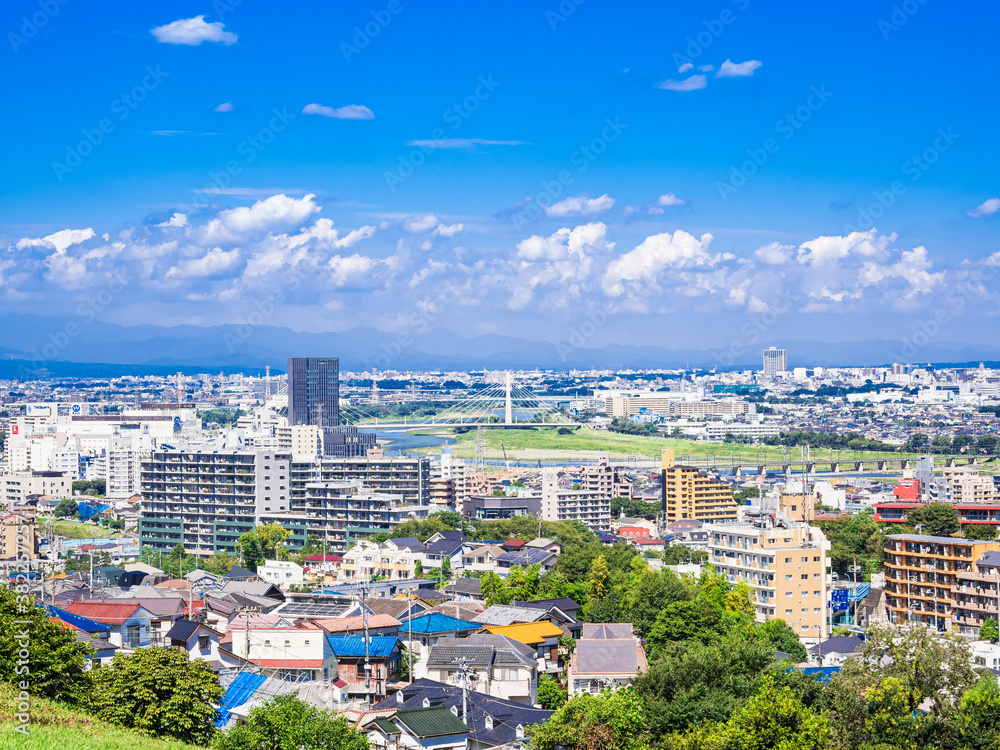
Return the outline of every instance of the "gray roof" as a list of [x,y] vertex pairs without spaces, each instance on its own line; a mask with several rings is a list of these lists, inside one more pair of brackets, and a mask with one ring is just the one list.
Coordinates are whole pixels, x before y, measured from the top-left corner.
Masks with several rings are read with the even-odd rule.
[[603,640],[629,639],[633,639],[633,625],[630,623],[584,623],[582,631],[582,639]]
[[488,608],[474,618],[474,622],[487,626],[502,626],[514,624],[536,622],[546,618],[547,612],[543,610],[526,607],[517,607],[505,605],[495,605]]
[[826,654],[841,653],[850,654],[859,652],[863,649],[864,643],[858,636],[853,635],[849,636],[834,636],[825,641],[819,646],[814,646],[809,649],[810,654]]
[[983,544],[980,541],[953,537],[924,536],[920,535],[899,534],[887,535],[886,539],[892,539],[910,541],[918,541],[931,543],[948,544],[957,544],[965,546],[971,546],[975,544]]
[[977,561],[977,565],[1000,566],[1000,551],[986,551]]
[[463,577],[458,579],[453,583],[445,587],[445,590],[451,593],[472,594],[481,594],[481,581],[477,578],[467,578]]
[[367,599],[364,603],[372,613],[379,614],[387,614],[398,619],[406,616],[406,615],[409,606],[415,615],[427,611],[428,607],[422,602],[414,600],[398,599],[391,599],[376,597]]
[[229,580],[218,590],[223,593],[236,593],[255,596],[276,598],[280,601],[284,600],[284,596],[274,584],[267,582],[235,580]]
[[485,634],[476,634],[460,639],[452,637],[439,640],[431,649],[428,659],[428,669],[453,668],[459,659],[468,659],[474,668],[487,668],[493,665],[525,666],[529,667],[537,665],[533,648],[503,635]]
[[594,640],[581,639],[577,641],[575,656],[577,669],[576,673],[624,673],[635,674],[639,669],[638,649],[639,645],[637,640],[631,637],[626,639]]

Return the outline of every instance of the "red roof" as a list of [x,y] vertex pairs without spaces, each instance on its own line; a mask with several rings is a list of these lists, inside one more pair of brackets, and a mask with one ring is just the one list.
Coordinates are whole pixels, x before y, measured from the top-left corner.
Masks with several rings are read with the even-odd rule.
[[248,661],[261,667],[278,668],[320,669],[325,665],[322,659],[280,659],[249,659]]
[[510,539],[504,542],[503,542],[502,546],[513,547],[519,547],[524,545],[527,543],[525,540],[515,539]]
[[326,555],[318,554],[309,556],[303,558],[303,561],[308,562],[342,562],[343,558],[341,556],[333,555]]
[[[350,616],[352,617],[332,618],[318,620],[314,623],[329,633],[360,630],[364,628],[363,616]],[[380,628],[401,627],[401,622],[393,616],[382,613],[368,615],[368,628]]]
[[633,543],[639,545],[661,545],[665,543],[663,539],[658,539],[643,538],[639,539],[633,540]]
[[89,618],[101,623],[111,625],[121,625],[134,616],[137,611],[142,608],[140,604],[134,603],[130,604],[126,603],[78,601],[67,605],[64,609],[75,614]]

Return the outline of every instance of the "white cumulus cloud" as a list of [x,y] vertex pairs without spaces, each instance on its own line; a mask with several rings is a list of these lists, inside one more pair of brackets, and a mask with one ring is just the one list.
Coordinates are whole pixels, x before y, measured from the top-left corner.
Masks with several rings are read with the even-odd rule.
[[740,63],[734,63],[728,58],[720,67],[715,76],[716,78],[729,77],[748,77],[753,75],[754,71],[762,66],[762,62],[758,60],[750,60]]
[[315,194],[307,194],[300,199],[290,198],[282,193],[256,202],[251,207],[238,207],[224,211],[206,225],[202,230],[202,241],[208,243],[236,242],[243,238],[269,231],[285,230],[298,227],[313,214],[320,210],[314,200]]
[[678,197],[672,192],[660,196],[658,200],[659,206],[672,206],[685,205],[686,201]]
[[995,197],[991,197],[975,208],[969,209],[965,213],[972,218],[980,218],[992,215],[1000,211],[1000,198]]
[[221,42],[228,46],[236,43],[238,38],[236,34],[224,30],[224,24],[220,22],[206,23],[202,14],[193,18],[180,20],[152,29],[151,32],[158,41],[164,43],[197,46],[205,42]]
[[682,80],[669,79],[656,84],[658,88],[672,91],[683,92],[697,90],[705,88],[707,84],[706,76],[702,74],[697,74]]

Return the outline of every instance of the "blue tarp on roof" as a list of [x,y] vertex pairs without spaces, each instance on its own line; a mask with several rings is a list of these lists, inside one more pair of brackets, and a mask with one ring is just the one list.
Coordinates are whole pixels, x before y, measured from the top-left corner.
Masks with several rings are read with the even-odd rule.
[[[811,676],[822,682],[827,682],[834,676],[840,673],[840,666],[833,666],[831,667],[804,667],[799,670],[804,674]],[[792,671],[792,668],[787,671]]]
[[46,605],[45,607],[50,617],[55,617],[85,632],[92,633],[109,631],[116,629],[111,626],[83,616],[78,615],[63,609],[50,605]]
[[[336,657],[365,657],[365,638],[361,636],[346,636],[328,635],[327,639]],[[397,645],[398,640],[395,636],[375,635],[369,637],[368,653],[372,656],[387,657],[392,654]]]
[[242,705],[248,701],[266,680],[266,676],[262,674],[246,673],[240,673],[226,690],[215,724],[217,728],[224,728],[231,716],[231,710]]
[[412,618],[412,623],[405,618],[398,630],[400,634],[412,632],[422,634],[444,633],[468,630],[478,630],[481,626],[475,623],[466,621],[437,612],[425,613]]

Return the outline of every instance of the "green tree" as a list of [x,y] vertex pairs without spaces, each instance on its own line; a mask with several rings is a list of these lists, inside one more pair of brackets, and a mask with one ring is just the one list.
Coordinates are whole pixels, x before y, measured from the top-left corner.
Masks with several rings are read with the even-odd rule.
[[753,601],[753,592],[749,585],[745,581],[741,581],[732,588],[724,597],[724,606],[726,610],[731,613],[753,617],[755,613],[755,607]]
[[1000,627],[998,627],[998,622],[996,618],[986,617],[980,627],[979,638],[995,644],[1000,640]]
[[762,750],[766,748],[781,750],[828,750],[832,732],[826,718],[809,710],[788,686],[776,686],[770,676],[765,681],[761,691],[736,711],[727,722],[700,726],[685,734],[670,736],[663,745],[670,750]]
[[259,526],[239,537],[237,544],[237,549],[243,561],[243,566],[253,571],[267,559],[287,559],[287,552],[282,545],[291,533],[278,524],[273,523]]
[[995,541],[997,538],[997,530],[996,526],[989,524],[973,524],[962,527],[962,534],[964,538],[972,540],[989,541]]
[[251,710],[245,722],[217,735],[213,747],[218,750],[369,750],[367,734],[356,729],[344,718],[329,710],[319,708],[307,703],[292,695],[283,695]]
[[545,674],[539,678],[537,694],[538,702],[542,708],[551,711],[556,711],[566,703],[568,696],[568,691],[560,686],[559,682],[553,676]]
[[88,701],[91,712],[99,718],[150,736],[171,737],[187,742],[206,744],[215,732],[214,722],[216,711],[212,704],[219,704],[224,693],[208,663],[204,661],[190,661],[186,653],[168,648],[150,647],[135,650],[132,654],[115,654],[110,665],[92,671],[93,689]]
[[994,675],[989,674],[980,679],[978,683],[964,693],[960,700],[959,713],[953,730],[958,739],[957,746],[967,750],[996,750],[1000,745],[1000,688]]
[[808,656],[807,651],[795,631],[785,623],[784,619],[772,618],[759,627],[760,634],[778,651],[790,654],[793,660],[797,662],[807,661]]
[[641,699],[629,687],[595,695],[586,693],[575,696],[555,712],[549,721],[534,726],[531,743],[534,750],[630,750],[644,750],[648,747],[645,741],[645,713]]
[[63,498],[58,504],[54,511],[54,517],[66,517],[75,518],[79,510],[79,506],[77,502],[70,498]]
[[907,521],[915,527],[920,526],[920,534],[931,536],[947,536],[958,533],[960,525],[958,512],[951,503],[936,502],[916,507],[907,514]]
[[608,566],[604,555],[600,555],[594,560],[590,570],[590,583],[589,594],[591,601],[601,600],[608,594]]
[[36,606],[27,585],[14,581],[11,589],[0,587],[0,679],[32,694],[74,703],[82,701],[89,686],[86,671],[88,656],[93,653],[89,645],[77,642],[74,631],[50,619],[45,609]]
[[665,607],[650,631],[648,641],[655,648],[673,641],[698,641],[708,643],[718,639],[724,630],[724,620],[725,610],[715,602],[701,597],[693,600],[675,602]]

